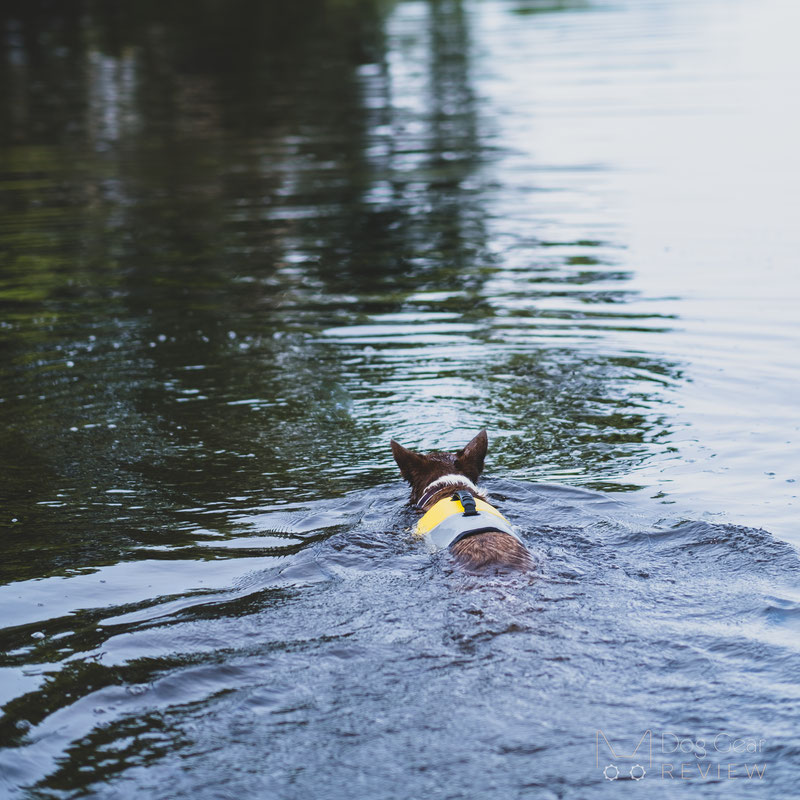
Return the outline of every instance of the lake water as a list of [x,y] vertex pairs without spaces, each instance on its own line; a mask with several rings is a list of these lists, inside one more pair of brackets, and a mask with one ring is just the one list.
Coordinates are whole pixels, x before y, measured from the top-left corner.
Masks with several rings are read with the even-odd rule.
[[[797,523],[800,363],[798,26],[800,6],[790,0],[621,0],[615,3],[523,0],[230,2],[113,5],[16,1],[0,12],[0,795],[16,798],[380,798],[794,797],[800,776],[800,527]],[[388,446],[391,437],[420,450],[460,447],[483,426],[490,434],[486,486],[537,557],[534,574],[515,577],[468,576],[410,539],[413,519]]]

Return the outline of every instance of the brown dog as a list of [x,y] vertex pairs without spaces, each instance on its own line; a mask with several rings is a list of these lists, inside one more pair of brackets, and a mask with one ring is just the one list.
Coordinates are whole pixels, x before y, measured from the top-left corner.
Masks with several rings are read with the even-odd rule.
[[531,556],[506,519],[492,506],[487,503],[484,493],[475,485],[483,469],[488,444],[487,431],[483,430],[461,450],[455,453],[435,452],[424,455],[409,450],[392,440],[391,448],[402,475],[411,487],[411,503],[424,513],[417,527],[416,534],[428,536],[435,545],[448,548],[457,561],[469,569],[478,570],[489,567],[507,567],[524,570],[532,566]]

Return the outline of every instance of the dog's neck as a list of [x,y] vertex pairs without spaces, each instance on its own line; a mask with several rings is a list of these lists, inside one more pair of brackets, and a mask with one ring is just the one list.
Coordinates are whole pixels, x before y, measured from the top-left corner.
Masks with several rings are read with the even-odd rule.
[[416,504],[417,508],[425,511],[445,496],[452,493],[457,488],[465,489],[475,496],[486,499],[485,493],[480,489],[466,476],[457,474],[449,474],[437,478],[426,486]]

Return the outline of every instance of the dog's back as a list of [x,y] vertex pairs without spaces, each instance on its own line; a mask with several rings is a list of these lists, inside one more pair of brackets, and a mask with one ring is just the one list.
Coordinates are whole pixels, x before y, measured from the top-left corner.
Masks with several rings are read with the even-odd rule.
[[499,531],[491,531],[472,535],[461,539],[449,547],[455,559],[462,566],[472,571],[479,571],[484,569],[500,567],[512,569],[525,570],[533,567],[533,562],[529,552],[519,540],[509,534]]

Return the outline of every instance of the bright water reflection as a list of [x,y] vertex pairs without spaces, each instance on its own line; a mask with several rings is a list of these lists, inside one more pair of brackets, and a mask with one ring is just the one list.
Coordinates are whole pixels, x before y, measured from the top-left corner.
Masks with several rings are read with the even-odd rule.
[[[19,2],[2,11],[0,167],[0,463],[2,483],[2,661],[6,786],[37,785],[47,797],[122,777],[152,797],[173,778],[184,750],[191,764],[177,794],[194,794],[210,780],[203,760],[216,736],[201,720],[211,712],[230,747],[221,750],[245,794],[255,791],[245,766],[265,757],[282,792],[314,793],[314,771],[329,775],[336,792],[358,778],[372,797],[389,797],[398,774],[419,794],[440,784],[453,697],[485,693],[486,701],[456,714],[458,733],[489,769],[447,774],[455,793],[491,780],[505,798],[528,784],[562,797],[599,784],[582,757],[594,727],[676,726],[700,733],[723,726],[769,738],[775,767],[796,752],[796,559],[760,527],[796,544],[798,283],[797,106],[791,102],[800,63],[793,40],[799,10],[791,2],[471,2],[219,3],[109,8],[74,1],[58,7]],[[387,446],[389,436],[423,447],[456,446],[484,425],[491,432],[490,471],[505,480],[495,485],[545,564],[531,585],[489,585],[481,602],[398,533],[408,523]],[[424,709],[443,716],[430,730],[435,763],[398,764],[403,729],[425,730]],[[639,714],[614,686],[615,669],[632,664]],[[628,508],[593,494],[528,485],[531,480],[614,491]],[[593,635],[596,626],[612,627],[636,607],[635,626],[617,635]],[[438,611],[405,618],[396,604],[421,607],[417,594]],[[508,680],[485,683],[481,664],[495,661]],[[770,675],[748,684],[767,651]],[[787,769],[776,777],[776,796],[795,779]]]

